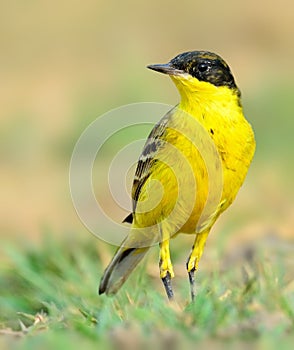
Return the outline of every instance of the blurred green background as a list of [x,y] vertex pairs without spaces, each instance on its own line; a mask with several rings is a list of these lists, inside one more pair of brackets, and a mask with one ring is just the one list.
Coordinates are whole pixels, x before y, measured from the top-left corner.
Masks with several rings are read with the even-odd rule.
[[[144,2],[127,0],[123,2],[86,0],[82,1],[19,1],[14,0],[0,4],[0,42],[1,48],[0,71],[0,148],[1,166],[0,233],[2,242],[10,242],[22,252],[41,241],[46,231],[57,246],[66,239],[77,240],[96,245],[104,267],[111,255],[106,244],[95,239],[80,222],[71,201],[68,182],[70,156],[76,141],[87,125],[103,113],[125,104],[148,101],[175,104],[179,101],[178,93],[169,79],[145,69],[146,64],[166,62],[177,54],[189,50],[209,50],[220,54],[229,64],[242,92],[245,113],[256,133],[257,151],[247,179],[234,204],[217,223],[207,245],[203,266],[216,257],[214,252],[221,248],[224,255],[217,256],[218,265],[224,264],[224,256],[237,254],[243,247],[259,246],[263,252],[269,250],[274,257],[277,247],[287,247],[287,281],[293,280],[294,196],[293,184],[294,72],[293,58],[294,54],[294,6],[291,0],[269,1],[183,1],[179,2],[151,0]],[[183,256],[188,256],[190,241],[183,250]],[[9,267],[9,258],[0,258]],[[156,270],[157,258],[150,265]],[[93,270],[98,263],[93,257]],[[182,254],[175,249],[175,256]],[[85,249],[79,254],[87,254]]]
[[1,117],[1,236],[38,238],[42,225],[47,225],[54,231],[74,230],[87,232],[80,223],[72,207],[68,185],[68,170],[71,153],[76,140],[87,125],[104,112],[124,104],[147,101],[176,104],[179,98],[176,89],[168,79],[144,69],[147,64],[165,62],[180,52],[197,49],[212,50],[223,56],[229,63],[243,94],[245,113],[255,129],[257,140],[257,154],[246,184],[247,189],[242,192],[233,210],[237,210],[247,197],[246,208],[258,213],[254,219],[246,220],[252,224],[276,225],[284,231],[293,224],[292,177],[293,143],[292,139],[293,121],[292,99],[294,88],[293,8],[290,1],[283,0],[278,5],[273,1],[267,2],[266,8],[263,3],[226,1],[221,3],[190,1],[184,1],[179,4],[166,1],[143,2],[127,1],[122,4],[112,1],[61,1],[57,2],[35,1],[24,2],[14,1],[2,3],[0,13],[1,39],[0,89]]

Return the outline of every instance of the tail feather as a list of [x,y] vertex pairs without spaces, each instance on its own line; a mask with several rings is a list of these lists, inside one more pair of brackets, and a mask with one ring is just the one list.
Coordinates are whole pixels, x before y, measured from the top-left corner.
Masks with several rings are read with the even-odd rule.
[[120,288],[137,265],[144,257],[148,251],[150,247],[134,248],[129,248],[122,245],[118,250],[114,256],[112,260],[106,269],[102,278],[100,282],[99,289],[99,295],[104,293],[109,294],[115,294],[118,290]]

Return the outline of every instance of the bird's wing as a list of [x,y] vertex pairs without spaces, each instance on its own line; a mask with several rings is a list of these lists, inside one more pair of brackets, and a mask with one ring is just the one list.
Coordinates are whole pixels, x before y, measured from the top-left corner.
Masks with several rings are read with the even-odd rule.
[[[148,137],[138,161],[137,167],[135,173],[132,190],[133,208],[133,213],[135,212],[138,199],[142,188],[145,183],[149,177],[152,171],[152,167],[157,161],[157,157],[158,151],[164,146],[163,136],[165,132],[170,118],[173,114],[174,109],[172,109],[155,125]],[[133,215],[131,214],[123,221],[131,223],[132,221]]]

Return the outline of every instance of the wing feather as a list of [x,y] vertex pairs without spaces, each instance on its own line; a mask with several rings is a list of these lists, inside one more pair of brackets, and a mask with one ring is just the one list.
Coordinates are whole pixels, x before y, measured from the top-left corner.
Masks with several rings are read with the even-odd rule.
[[173,110],[171,110],[155,125],[148,137],[138,161],[137,167],[135,173],[132,190],[133,206],[133,214],[136,209],[136,205],[139,199],[140,193],[142,188],[152,172],[152,168],[157,161],[157,156],[158,152],[164,145],[163,136],[166,131],[167,126],[170,118],[172,114]]

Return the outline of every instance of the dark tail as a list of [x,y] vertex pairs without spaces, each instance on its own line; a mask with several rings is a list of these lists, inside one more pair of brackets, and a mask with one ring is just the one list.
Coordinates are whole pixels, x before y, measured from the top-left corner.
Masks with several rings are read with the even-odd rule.
[[109,294],[115,294],[118,290],[120,288],[137,265],[143,258],[149,250],[149,247],[135,248],[129,248],[122,245],[118,250],[114,256],[112,260],[106,269],[102,278],[100,282],[99,289],[99,295],[104,293]]

